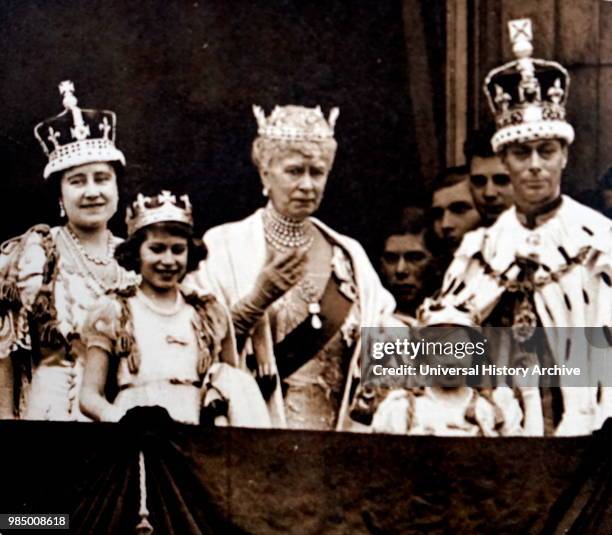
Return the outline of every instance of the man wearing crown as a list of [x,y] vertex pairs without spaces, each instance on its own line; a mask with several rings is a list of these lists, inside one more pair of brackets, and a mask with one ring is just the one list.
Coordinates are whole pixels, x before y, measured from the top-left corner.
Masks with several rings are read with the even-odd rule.
[[[492,139],[492,146],[507,168],[515,191],[515,206],[505,211],[493,225],[466,234],[445,277],[440,293],[425,303],[418,314],[424,324],[445,324],[511,326],[512,354],[537,361],[547,358],[557,364],[576,365],[582,370],[581,386],[565,377],[559,377],[563,404],[563,415],[554,432],[559,435],[587,434],[600,427],[604,419],[612,414],[610,372],[602,364],[610,355],[610,328],[612,324],[612,221],[561,193],[561,177],[574,136],[573,127],[564,119],[569,83],[568,72],[558,63],[531,58],[531,23],[526,20],[510,21],[510,33],[517,59],[493,70],[485,80],[484,90],[496,120],[497,130]],[[532,383],[523,392],[530,432],[537,434],[543,427],[539,390]],[[544,347],[539,347],[533,336],[539,326],[545,328]]]

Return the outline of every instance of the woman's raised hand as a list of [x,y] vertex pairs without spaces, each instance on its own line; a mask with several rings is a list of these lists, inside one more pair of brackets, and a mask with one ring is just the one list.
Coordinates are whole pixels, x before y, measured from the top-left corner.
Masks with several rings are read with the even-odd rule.
[[266,296],[268,305],[280,297],[301,280],[305,272],[306,264],[307,248],[300,248],[300,249],[279,253],[272,253],[259,275],[256,282],[257,292]]
[[[303,248],[282,253],[271,253],[268,257],[266,263],[258,275],[254,288],[250,294],[233,305],[231,309],[232,319],[234,325],[238,347],[240,352],[246,336],[263,315],[268,307],[300,281],[304,274],[306,266],[306,257],[308,248]],[[268,370],[259,370],[265,377]]]

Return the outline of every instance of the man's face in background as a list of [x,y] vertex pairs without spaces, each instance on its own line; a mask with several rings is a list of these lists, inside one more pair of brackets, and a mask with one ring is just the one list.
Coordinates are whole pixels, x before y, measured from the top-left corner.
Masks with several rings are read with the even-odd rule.
[[393,234],[386,239],[380,263],[381,277],[385,285],[391,292],[396,300],[399,311],[412,315],[422,299],[425,286],[426,273],[433,257],[425,245],[424,232],[417,234]]
[[470,189],[469,180],[467,178],[453,185],[436,190],[433,194],[431,212],[434,232],[438,239],[449,247],[449,252],[454,252],[460,244],[464,234],[478,226],[481,220],[479,213],[476,208]]
[[504,210],[512,206],[514,199],[514,192],[508,171],[499,157],[495,156],[486,157],[474,156],[470,163],[470,186],[473,199],[485,225],[491,225]]

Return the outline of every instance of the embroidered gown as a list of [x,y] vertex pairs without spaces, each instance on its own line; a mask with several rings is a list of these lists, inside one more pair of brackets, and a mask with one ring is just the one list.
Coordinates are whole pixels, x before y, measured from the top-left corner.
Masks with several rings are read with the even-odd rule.
[[[333,429],[336,424],[352,351],[354,347],[359,325],[359,302],[350,261],[341,248],[334,245],[329,277],[322,293],[315,295],[306,294],[303,284],[298,284],[282,296],[270,307],[269,316],[284,400],[288,428],[318,429]],[[308,312],[308,305],[311,300],[319,302],[321,311],[317,316],[321,322],[321,328],[315,329],[312,324],[318,320]]]
[[[333,253],[327,283],[315,285],[324,289],[314,295],[299,283],[269,307],[263,317],[253,328],[245,345],[244,355],[255,354],[258,361],[275,362],[279,373],[278,379],[281,386],[274,391],[268,405],[273,426],[315,429],[363,429],[347,416],[351,395],[358,383],[359,328],[363,326],[379,326],[391,321],[393,326],[402,324],[391,317],[395,304],[393,298],[383,287],[365,252],[359,243],[334,231],[312,216],[311,221],[333,247]],[[267,248],[263,229],[262,208],[245,219],[210,229],[204,237],[209,257],[190,278],[189,284],[213,293],[230,308],[250,293],[266,260]],[[318,302],[321,310],[318,315],[322,324],[321,329],[313,329],[308,307],[309,303]]]
[[229,314],[225,308],[212,296],[200,297],[178,293],[175,309],[169,311],[159,310],[140,290],[107,297],[91,312],[86,330],[87,348],[97,347],[103,349],[112,359],[110,368],[115,370],[118,393],[113,403],[118,410],[119,417],[131,408],[139,406],[160,406],[166,409],[174,420],[189,424],[198,424],[200,420],[203,378],[213,362],[218,362],[224,359],[223,352],[230,350],[230,357],[235,357]]
[[[74,239],[63,226],[51,228],[40,225],[31,228],[26,234],[2,244],[0,272],[2,276],[0,317],[2,324],[0,336],[0,359],[12,358],[12,365],[22,381],[15,386],[20,398],[15,400],[3,400],[4,404],[14,404],[17,417],[35,420],[89,420],[79,410],[78,397],[84,368],[85,346],[82,336],[85,319],[103,295],[112,288],[123,288],[138,282],[136,275],[123,269],[112,258],[107,266],[108,280],[103,280],[93,273]],[[111,236],[114,247],[120,239]]]

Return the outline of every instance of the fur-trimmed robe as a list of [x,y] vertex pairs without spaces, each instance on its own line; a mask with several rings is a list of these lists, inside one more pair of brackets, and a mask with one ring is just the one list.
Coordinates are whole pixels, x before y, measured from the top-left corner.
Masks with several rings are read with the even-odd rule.
[[[588,362],[588,387],[567,386],[567,377],[561,377],[564,406],[563,418],[556,430],[556,435],[587,434],[600,427],[606,417],[612,416],[611,366],[604,361],[610,361],[611,347],[598,347],[587,340],[584,329],[557,329],[565,327],[582,327],[601,328],[599,339],[604,340],[612,325],[612,220],[564,195],[560,206],[531,229],[521,223],[515,207],[506,210],[490,228],[481,228],[466,234],[445,275],[441,293],[425,302],[419,312],[420,321],[426,324],[450,323],[479,326],[494,309],[507,289],[499,280],[502,273],[509,282],[517,280],[522,271],[514,261],[518,258],[527,258],[539,265],[534,275],[536,286],[532,296],[541,325],[546,331],[551,352],[557,363],[584,367]],[[598,384],[602,389],[598,399]]]
[[[230,308],[253,290],[257,277],[265,264],[266,250],[262,216],[262,208],[243,220],[222,225],[209,230],[203,238],[208,251],[208,256],[199,269],[187,282],[212,293]],[[342,247],[350,257],[357,284],[361,314],[361,327],[373,327],[383,325],[402,326],[390,316],[395,308],[395,301],[389,292],[384,289],[362,246],[355,240],[336,232],[317,219],[311,218],[312,223],[332,242]],[[252,348],[259,361],[275,361],[272,334],[265,314],[252,331],[250,341],[246,346],[247,351]],[[352,357],[337,424],[338,429],[355,429],[359,426],[348,418],[349,393],[353,382],[358,380],[360,344],[356,343]],[[279,385],[268,405],[274,426],[285,427],[285,420],[283,401]]]

